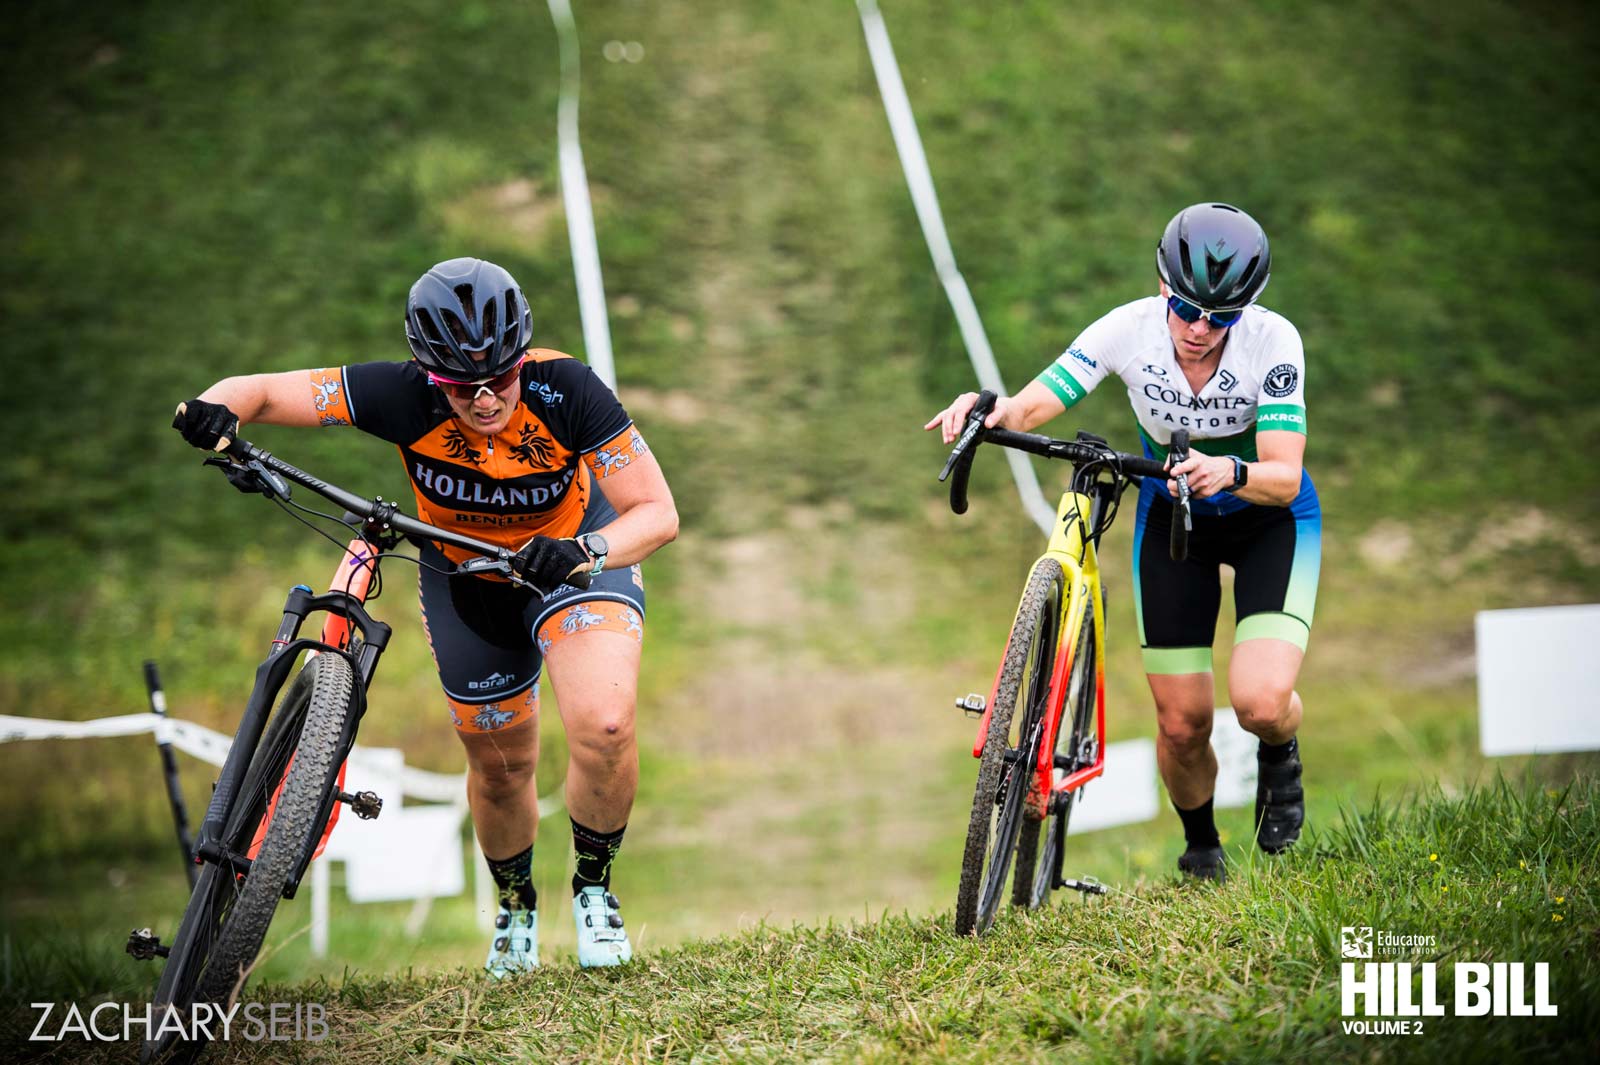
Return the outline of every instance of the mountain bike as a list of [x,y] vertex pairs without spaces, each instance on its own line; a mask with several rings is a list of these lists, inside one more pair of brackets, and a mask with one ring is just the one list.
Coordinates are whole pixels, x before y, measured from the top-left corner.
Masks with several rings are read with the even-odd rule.
[[[392,629],[366,612],[364,604],[381,592],[379,561],[389,556],[427,564],[395,550],[403,540],[419,548],[431,541],[474,553],[453,572],[497,577],[533,589],[515,570],[516,552],[411,518],[380,497],[368,499],[319,480],[243,440],[234,440],[222,456],[207,457],[241,492],[262,494],[345,550],[329,592],[318,594],[302,583],[291,590],[214,788],[191,858],[201,869],[177,931],[168,946],[147,927],[132,932],[125,949],[139,960],[165,957],[140,1061],[192,1061],[207,1045],[199,1022],[214,1018],[238,996],[256,960],[280,898],[293,898],[310,863],[321,853],[344,805],[363,820],[378,817],[383,803],[373,792],[346,793],[344,766],[367,706],[367,693]],[[345,509],[341,518],[293,502],[290,484],[300,486]],[[346,545],[308,521],[301,513],[340,523],[355,534]],[[325,613],[319,640],[299,635],[308,617]],[[570,582],[587,587],[588,574],[578,574]]]
[[[956,706],[981,717],[973,752],[980,764],[963,855],[955,922],[958,935],[980,935],[993,925],[1014,859],[1011,899],[1014,906],[1037,909],[1059,887],[1098,895],[1105,889],[1095,881],[1062,878],[1064,843],[1073,807],[1088,782],[1103,774],[1105,755],[1105,599],[1097,553],[1100,539],[1113,523],[1124,488],[1146,476],[1168,478],[1165,463],[1113,450],[1104,440],[1080,431],[1072,441],[982,426],[995,404],[995,393],[983,391],[938,479],[950,481],[950,505],[956,514],[966,513],[968,479],[978,445],[990,443],[1072,463],[1073,473],[1068,491],[1062,495],[1048,546],[1030,570],[989,697],[969,693]],[[1185,559],[1192,522],[1188,479],[1180,474],[1170,549],[1174,559]],[[1187,455],[1188,433],[1175,431],[1171,447],[1174,465]]]

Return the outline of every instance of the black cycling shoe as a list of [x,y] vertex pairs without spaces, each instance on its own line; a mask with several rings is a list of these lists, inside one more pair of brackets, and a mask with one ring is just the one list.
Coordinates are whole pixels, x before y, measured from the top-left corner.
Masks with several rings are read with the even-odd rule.
[[1301,785],[1302,767],[1296,739],[1291,739],[1287,759],[1270,762],[1262,759],[1258,749],[1258,787],[1255,811],[1258,845],[1265,853],[1276,854],[1286,850],[1298,840],[1304,820],[1303,790]]
[[1211,847],[1192,847],[1185,851],[1178,859],[1179,870],[1185,877],[1222,883],[1227,879],[1224,861],[1224,850],[1220,845]]

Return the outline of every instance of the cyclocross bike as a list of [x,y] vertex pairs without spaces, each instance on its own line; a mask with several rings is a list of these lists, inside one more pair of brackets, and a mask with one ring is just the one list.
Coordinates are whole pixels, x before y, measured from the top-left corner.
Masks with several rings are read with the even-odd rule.
[[[1168,478],[1166,464],[1113,450],[1104,440],[1082,432],[1072,441],[982,426],[995,404],[995,393],[983,391],[938,479],[950,481],[950,505],[956,514],[966,513],[968,476],[979,444],[990,443],[1072,463],[1074,476],[1062,497],[1046,552],[1032,565],[989,697],[971,693],[956,705],[981,718],[973,753],[980,765],[963,857],[956,912],[957,934],[980,935],[994,923],[1014,859],[1012,905],[1036,909],[1060,886],[1098,895],[1105,889],[1095,881],[1062,879],[1063,848],[1073,805],[1087,782],[1103,774],[1105,755],[1105,600],[1097,556],[1099,541],[1114,520],[1123,490],[1143,476]],[[1170,549],[1175,559],[1185,559],[1191,523],[1188,479],[1180,475]],[[1188,433],[1176,431],[1171,448],[1174,464],[1187,455]]]
[[[392,629],[367,613],[364,604],[380,592],[379,561],[386,556],[420,561],[394,552],[402,539],[418,547],[431,540],[475,553],[454,572],[491,575],[532,588],[516,571],[514,551],[411,519],[381,497],[367,499],[322,481],[241,440],[234,440],[223,457],[208,457],[240,491],[263,494],[308,525],[296,511],[340,522],[357,534],[347,544],[330,590],[319,595],[303,584],[292,589],[214,788],[191,859],[202,868],[174,938],[167,946],[147,928],[131,933],[126,950],[139,959],[166,958],[155,997],[152,1030],[145,1040],[140,1060],[193,1060],[205,1047],[205,1038],[194,1038],[197,1003],[225,1006],[237,996],[257,957],[279,900],[293,897],[312,860],[322,852],[343,804],[363,820],[378,817],[382,803],[372,792],[344,792],[345,763],[366,707],[368,689]],[[290,483],[304,487],[346,510],[343,519],[292,502]],[[320,640],[299,636],[307,617],[325,613]],[[571,583],[586,587],[589,574],[578,574]],[[163,1033],[160,1018],[179,1018]],[[307,660],[285,688],[303,653]]]

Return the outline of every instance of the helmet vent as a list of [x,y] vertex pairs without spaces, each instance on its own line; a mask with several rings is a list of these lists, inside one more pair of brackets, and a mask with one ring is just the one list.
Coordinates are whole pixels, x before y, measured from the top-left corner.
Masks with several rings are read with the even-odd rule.
[[1213,287],[1220,285],[1229,273],[1236,255],[1230,254],[1219,258],[1207,252],[1207,273],[1209,284]]

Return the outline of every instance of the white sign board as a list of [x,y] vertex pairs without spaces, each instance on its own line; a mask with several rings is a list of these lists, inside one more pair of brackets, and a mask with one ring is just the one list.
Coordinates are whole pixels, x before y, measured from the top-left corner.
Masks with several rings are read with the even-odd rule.
[[351,757],[344,789],[351,793],[373,790],[384,802],[382,813],[376,820],[362,821],[348,808],[343,808],[322,860],[343,860],[346,864],[346,889],[351,901],[360,903],[458,895],[464,888],[465,880],[460,842],[461,809],[450,805],[403,806],[404,753],[397,749],[365,748],[359,758]]
[[1215,784],[1214,808],[1254,807],[1258,778],[1257,753],[1260,741],[1255,735],[1247,732],[1239,725],[1235,712],[1229,707],[1219,707],[1215,713],[1211,741],[1218,763],[1218,772]]
[[1478,612],[1476,619],[1480,741],[1482,753],[1489,756],[1600,749],[1600,604]]

